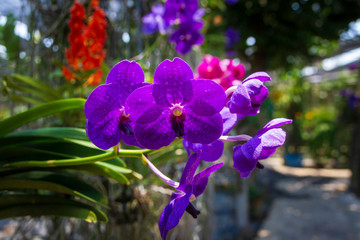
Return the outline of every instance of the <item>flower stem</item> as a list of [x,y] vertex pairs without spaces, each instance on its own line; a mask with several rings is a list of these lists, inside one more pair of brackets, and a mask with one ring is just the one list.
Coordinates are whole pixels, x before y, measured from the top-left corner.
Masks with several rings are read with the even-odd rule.
[[146,50],[135,56],[130,59],[130,60],[139,61],[143,59],[146,59],[160,44],[163,41],[164,37],[163,35],[159,35],[153,44],[146,48]]
[[145,155],[142,155],[141,157],[142,159],[156,175],[161,179],[167,184],[172,187],[177,188],[179,185],[179,183],[172,180],[163,174],[160,170],[155,167]]
[[151,150],[146,149],[144,150],[119,150],[118,152],[114,151],[110,151],[100,154],[94,156],[78,158],[70,159],[49,160],[45,161],[22,161],[10,163],[5,164],[3,167],[40,167],[59,167],[66,166],[83,165],[92,163],[100,161],[104,161],[112,159],[116,157],[141,157],[141,155],[151,152]]
[[230,136],[222,136],[218,139],[221,141],[231,141],[229,142],[236,141],[247,141],[251,139],[252,137],[248,135],[242,134],[244,135]]

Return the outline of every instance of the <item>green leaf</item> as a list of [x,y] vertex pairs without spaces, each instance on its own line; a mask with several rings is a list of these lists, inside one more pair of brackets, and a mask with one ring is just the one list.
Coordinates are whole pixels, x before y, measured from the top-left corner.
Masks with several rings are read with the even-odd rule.
[[[122,172],[122,170],[120,171],[115,170],[111,167],[115,165],[109,164],[110,165],[98,164],[102,162],[98,162],[94,163],[80,166],[74,166],[68,167],[75,170],[82,170],[93,173],[94,174],[101,175],[108,178],[111,178],[120,183],[128,185],[130,182]],[[129,168],[130,173],[132,172]]]
[[35,97],[23,96],[15,95],[17,94],[8,93],[10,100],[15,101],[13,102],[17,102],[28,103],[36,105],[44,103],[44,100],[39,99]]
[[57,144],[62,142],[66,142],[73,143],[72,140],[63,139],[61,138],[38,136],[32,136],[10,135],[10,134],[5,137],[0,138],[0,151],[2,148],[15,147],[31,147],[35,148],[42,149],[42,144],[47,145],[51,144],[55,146]]
[[60,93],[50,86],[46,84],[43,82],[31,77],[23,75],[17,74],[12,74],[12,79],[16,82],[21,82],[36,88],[37,89],[42,90],[43,93],[46,93],[53,96],[54,99],[61,99],[62,97]]
[[26,130],[19,132],[15,132],[8,135],[9,136],[37,136],[52,137],[63,138],[74,139],[78,140],[89,141],[85,129],[80,128],[66,127],[50,127],[48,128],[42,128],[38,129]]
[[84,220],[88,222],[95,222],[99,221],[104,222],[108,221],[106,215],[100,210],[84,203],[69,199],[58,196],[25,195],[24,195],[11,195],[7,196],[0,196],[0,219],[19,217],[30,216],[34,217],[41,216],[48,216],[71,217],[80,219]]
[[11,89],[16,90],[23,93],[27,93],[31,94],[31,95],[44,100],[43,102],[47,101],[51,101],[60,99],[62,97],[57,96],[50,92],[45,92],[44,90],[31,87],[19,84],[11,81],[7,81],[6,83],[7,87]]
[[117,166],[123,167],[126,167],[126,164],[122,159],[118,158],[114,158],[109,160],[103,161]]
[[128,174],[132,173],[132,170],[130,169],[118,166],[116,166],[116,165],[105,162],[97,162],[93,164],[96,164],[94,165],[100,166],[105,169],[107,168],[123,174]]
[[84,165],[92,163],[99,161],[103,161],[111,159],[115,157],[116,157],[114,152],[110,151],[104,153],[92,156],[86,157],[76,158],[58,159],[52,159],[44,161],[34,160],[33,160],[10,162],[4,165],[4,167],[15,167],[19,168],[40,167],[44,167],[42,168],[51,167],[60,167],[69,166],[80,165]]
[[75,196],[80,197],[96,204],[105,205],[107,201],[105,197],[98,191],[90,185],[79,179],[63,174],[53,173],[51,172],[35,171],[28,172],[10,175],[0,179],[0,189],[5,190],[9,190],[36,189],[40,189],[55,192],[67,194]]
[[16,161],[27,161],[35,159],[39,161],[45,161],[51,159],[57,160],[58,159],[70,158],[71,159],[76,158],[76,156],[50,151],[39,149],[28,147],[10,146],[8,146],[0,148],[0,155],[5,157],[1,158],[0,162],[5,163],[10,163]]
[[59,100],[43,104],[36,107],[30,109],[26,111],[15,115],[9,118],[0,121],[0,136],[3,136],[24,125],[37,119],[56,113],[68,110],[75,109],[84,109],[85,99],[77,98],[73,99],[67,99]]

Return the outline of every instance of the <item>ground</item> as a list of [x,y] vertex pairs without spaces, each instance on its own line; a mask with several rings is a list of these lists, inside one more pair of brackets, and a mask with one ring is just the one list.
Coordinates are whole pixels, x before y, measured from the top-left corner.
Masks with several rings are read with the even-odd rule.
[[271,178],[277,180],[271,182],[276,195],[273,199],[270,210],[267,217],[257,234],[257,240],[309,240],[351,240],[360,239],[360,200],[353,194],[347,190],[349,182],[350,171],[343,169],[328,169],[298,168],[288,167],[281,164],[281,160],[271,159],[265,163],[266,167],[265,171],[259,173],[259,177]]

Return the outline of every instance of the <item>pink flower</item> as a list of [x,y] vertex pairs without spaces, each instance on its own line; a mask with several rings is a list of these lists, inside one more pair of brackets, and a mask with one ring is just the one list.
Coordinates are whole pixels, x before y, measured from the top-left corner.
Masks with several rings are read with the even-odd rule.
[[240,81],[245,75],[245,68],[242,64],[238,63],[231,59],[224,59],[220,60],[216,57],[214,57],[210,54],[206,54],[201,62],[198,66],[198,79],[210,79],[216,82],[222,86],[225,90],[232,86],[236,86],[242,81]]

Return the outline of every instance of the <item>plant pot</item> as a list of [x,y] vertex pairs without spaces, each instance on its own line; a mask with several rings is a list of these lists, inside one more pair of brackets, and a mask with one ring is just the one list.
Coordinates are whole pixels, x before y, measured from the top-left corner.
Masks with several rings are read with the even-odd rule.
[[302,163],[303,157],[301,153],[285,153],[284,157],[285,159],[285,164],[286,166],[295,167],[302,167]]

